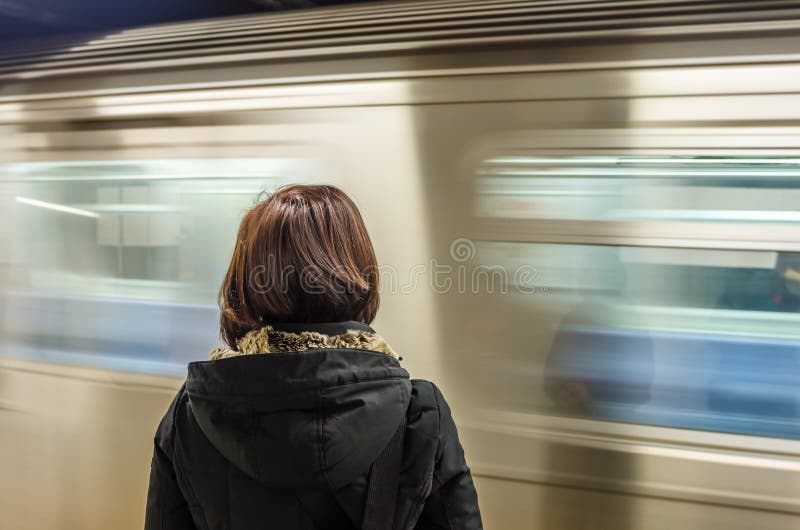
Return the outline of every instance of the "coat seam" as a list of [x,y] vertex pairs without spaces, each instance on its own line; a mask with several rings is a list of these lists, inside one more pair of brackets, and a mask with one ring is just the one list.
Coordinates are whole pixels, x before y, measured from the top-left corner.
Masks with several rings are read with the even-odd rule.
[[[162,494],[160,501],[160,528],[163,529],[167,528],[167,525],[165,523],[166,494]],[[176,485],[177,483],[177,476],[176,478]],[[164,480],[164,477],[161,478]]]
[[[439,398],[439,394],[436,387],[433,383],[430,383],[432,388],[437,409],[437,449],[436,453],[438,453],[439,447],[441,443],[441,426],[442,422],[441,417],[441,406]],[[448,511],[448,506],[443,494],[440,493],[439,497],[440,497],[445,518],[448,528],[453,528],[450,515]],[[434,464],[434,474],[433,478],[439,483],[439,490],[443,485],[441,478],[437,477],[436,468],[436,464]]]
[[[172,427],[174,434],[173,446],[171,452],[176,470],[176,482],[180,486],[177,475],[180,465],[175,455],[175,441],[180,436],[175,419],[179,407],[188,399],[188,395],[185,389],[183,388],[176,404],[177,405],[173,411],[172,420],[173,418]],[[192,505],[198,508],[203,520],[204,525],[206,529],[210,528],[206,516],[205,511],[199,502],[188,479],[183,481],[185,486],[186,492],[190,497],[192,502]]]
[[318,442],[320,462],[320,469],[329,491],[333,492],[333,488],[327,470],[327,460],[325,454],[325,449],[324,445],[325,441],[324,437],[325,427],[325,418],[322,412],[322,386],[318,390],[317,418],[318,416]]
[[399,394],[400,404],[400,408],[402,412],[401,421],[405,426],[404,430],[401,436],[403,441],[402,448],[400,455],[400,470],[397,487],[398,489],[395,506],[394,507],[396,519],[393,522],[393,529],[398,528],[406,528],[410,513],[406,512],[402,519],[402,523],[398,525],[401,514],[398,513],[398,508],[401,492],[400,483],[403,476],[403,466],[406,446],[405,439],[407,431],[408,417],[408,407],[410,404],[410,396],[409,389],[404,385],[400,384],[400,390]]
[[227,498],[228,530],[233,530],[232,517],[232,507],[231,498],[232,492],[230,476],[231,474],[231,465],[230,461],[226,461],[226,480]]

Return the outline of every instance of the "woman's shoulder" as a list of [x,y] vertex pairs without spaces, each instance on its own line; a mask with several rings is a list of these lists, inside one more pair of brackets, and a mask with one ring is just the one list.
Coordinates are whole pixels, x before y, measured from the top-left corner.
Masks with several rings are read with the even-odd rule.
[[409,407],[415,407],[427,409],[432,408],[438,409],[438,403],[441,392],[438,388],[432,381],[421,379],[411,379],[411,399]]
[[163,416],[156,430],[154,438],[157,445],[168,454],[171,454],[174,440],[175,426],[179,420],[178,416],[187,405],[188,399],[188,395],[186,391],[186,383],[184,382],[178,390]]
[[411,425],[412,420],[425,425],[427,432],[434,436],[438,437],[450,430],[453,420],[449,406],[438,386],[431,381],[419,379],[411,379],[412,391],[407,417]]

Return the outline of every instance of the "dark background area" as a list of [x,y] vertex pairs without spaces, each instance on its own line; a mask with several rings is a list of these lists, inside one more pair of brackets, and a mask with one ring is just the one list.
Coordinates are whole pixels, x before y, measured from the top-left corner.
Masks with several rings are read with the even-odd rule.
[[351,3],[369,0],[0,0],[0,50],[11,42],[81,33],[91,33],[149,24],[233,15]]

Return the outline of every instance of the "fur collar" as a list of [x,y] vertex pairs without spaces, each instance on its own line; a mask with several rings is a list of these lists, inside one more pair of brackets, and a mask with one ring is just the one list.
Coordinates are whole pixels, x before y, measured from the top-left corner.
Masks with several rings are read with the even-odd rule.
[[213,360],[223,359],[243,355],[286,352],[297,352],[325,348],[343,348],[367,350],[384,353],[394,358],[399,359],[397,355],[382,338],[367,326],[363,326],[364,329],[345,329],[342,333],[328,334],[312,330],[280,330],[269,325],[249,332],[238,341],[236,350],[220,347],[211,351],[209,358]]

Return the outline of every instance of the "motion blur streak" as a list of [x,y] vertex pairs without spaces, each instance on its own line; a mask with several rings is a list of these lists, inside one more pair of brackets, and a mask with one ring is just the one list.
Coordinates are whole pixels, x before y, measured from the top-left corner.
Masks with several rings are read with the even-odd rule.
[[96,213],[76,208],[69,207],[61,205],[18,196],[14,199],[19,203],[26,204],[38,207],[62,212],[77,215],[88,217],[98,217],[100,216]]
[[795,530],[800,527],[800,222],[800,55],[800,8],[795,1],[486,1],[436,0],[377,4],[160,26],[0,55],[0,206],[0,450],[0,505],[4,529],[141,528],[152,432],[191,360],[204,358],[218,342],[216,298],[242,213],[264,192],[289,182],[335,183],[356,197],[381,259],[398,284],[386,280],[377,328],[400,353],[412,375],[439,380],[452,401],[489,529]]

